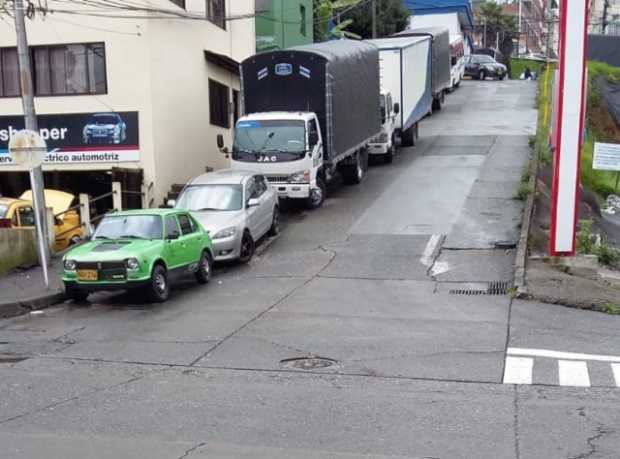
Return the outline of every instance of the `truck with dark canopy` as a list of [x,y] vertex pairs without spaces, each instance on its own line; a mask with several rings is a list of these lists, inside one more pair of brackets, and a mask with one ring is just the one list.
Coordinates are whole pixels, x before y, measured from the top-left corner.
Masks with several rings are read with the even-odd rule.
[[379,52],[376,46],[361,41],[337,40],[254,55],[241,63],[242,97],[243,115],[236,124],[232,152],[223,146],[223,137],[218,136],[218,145],[224,152],[232,154],[232,167],[260,171],[267,177],[282,198],[305,199],[310,208],[321,206],[326,196],[326,185],[340,171],[345,183],[355,184],[362,180],[368,165],[368,145],[381,131],[379,64]]

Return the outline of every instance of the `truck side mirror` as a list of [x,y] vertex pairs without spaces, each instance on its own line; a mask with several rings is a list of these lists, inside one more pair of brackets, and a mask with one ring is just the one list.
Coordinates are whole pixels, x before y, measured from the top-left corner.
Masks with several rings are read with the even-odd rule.
[[385,123],[386,119],[386,111],[385,107],[381,107],[380,112],[381,120],[381,124]]
[[399,114],[400,110],[400,106],[399,103],[395,103],[393,107],[394,112],[396,115]]
[[224,142],[223,135],[221,134],[217,134],[216,141],[217,139],[217,145],[220,150],[224,148]]

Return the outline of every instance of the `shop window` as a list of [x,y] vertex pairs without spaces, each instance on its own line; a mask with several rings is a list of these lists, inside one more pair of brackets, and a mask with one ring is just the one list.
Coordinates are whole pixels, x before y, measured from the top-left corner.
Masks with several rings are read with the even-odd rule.
[[300,22],[300,33],[302,36],[306,36],[307,32],[306,15],[306,8],[304,5],[300,5],[300,17],[301,15]]
[[214,125],[226,128],[230,128],[229,111],[229,88],[226,86],[213,80],[209,79],[209,95],[210,117],[210,123]]
[[226,19],[225,0],[206,0],[207,19],[222,29],[226,29]]
[[7,97],[15,97],[21,95],[20,86],[18,60],[16,48],[2,48],[0,51],[0,96]]

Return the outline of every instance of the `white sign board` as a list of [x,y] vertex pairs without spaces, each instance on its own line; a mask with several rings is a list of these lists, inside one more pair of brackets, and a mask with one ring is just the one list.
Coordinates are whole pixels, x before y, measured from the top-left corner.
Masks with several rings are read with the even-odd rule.
[[555,145],[551,209],[550,250],[551,255],[574,255],[576,247],[576,229],[579,201],[579,168],[583,135],[586,77],[586,48],[587,36],[588,0],[560,0],[560,51],[558,85],[558,101],[554,132],[556,139]]
[[44,161],[47,151],[46,143],[39,134],[38,132],[26,129],[16,131],[14,136],[9,140],[8,148],[11,158],[16,164],[32,169],[39,167]]
[[593,163],[593,169],[597,170],[620,171],[620,144],[597,143],[594,144]]

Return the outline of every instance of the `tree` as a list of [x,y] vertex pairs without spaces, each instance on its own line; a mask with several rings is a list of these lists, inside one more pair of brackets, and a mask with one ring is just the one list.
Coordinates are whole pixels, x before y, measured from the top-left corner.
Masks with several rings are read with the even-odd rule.
[[[403,30],[408,26],[411,13],[404,5],[402,0],[376,0],[377,18],[377,37],[386,37]],[[353,20],[348,30],[364,38],[372,38],[372,2],[368,2],[364,5],[361,5],[344,14],[343,18]]]
[[[508,39],[512,40],[512,38],[518,36],[518,29],[515,17],[503,13],[502,6],[494,2],[486,1],[479,7],[477,20],[479,29],[482,33],[483,37],[483,43],[488,47],[493,47],[497,40],[499,33],[499,40],[501,44]],[[484,35],[486,31],[486,37]]]
[[510,59],[514,46],[513,43],[513,38],[518,37],[518,29],[516,17],[504,14],[502,6],[494,2],[486,1],[479,7],[477,18],[477,25],[483,39],[483,46],[493,47],[497,44],[502,54],[504,55],[509,75],[511,70]]
[[341,38],[345,37],[356,38],[360,38],[359,36],[349,31],[348,27],[352,24],[353,20],[338,21],[336,25],[330,29],[330,25],[338,15],[340,13],[358,4],[363,0],[313,0],[314,14],[314,31],[315,41],[324,41],[333,38]]

